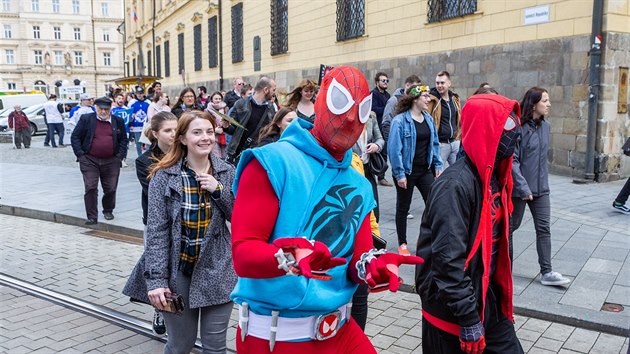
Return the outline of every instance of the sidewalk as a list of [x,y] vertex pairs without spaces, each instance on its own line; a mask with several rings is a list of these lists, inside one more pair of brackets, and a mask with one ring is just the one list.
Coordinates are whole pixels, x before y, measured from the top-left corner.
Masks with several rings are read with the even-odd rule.
[[[611,202],[623,185],[623,181],[600,184],[579,185],[571,183],[570,177],[550,176],[552,195],[552,262],[554,269],[571,278],[572,282],[567,288],[543,287],[537,279],[538,268],[533,225],[527,211],[523,224],[514,237],[514,300],[517,313],[626,336],[630,319],[630,215],[621,214],[611,209]],[[6,144],[0,144],[1,159],[0,168],[0,213],[31,217],[73,225],[82,226],[85,219],[82,178],[70,149],[34,149],[9,151]],[[128,168],[122,169],[117,196],[116,218],[111,221],[100,220],[96,228],[141,237],[143,226],[141,222],[140,187],[135,174],[135,169],[132,164]],[[381,209],[380,228],[390,251],[396,251],[397,245],[394,221],[395,199],[395,188],[379,187]],[[411,213],[415,216],[408,223],[408,239],[410,248],[414,250],[423,208],[423,203],[419,193],[415,193]],[[413,267],[403,267],[400,273],[406,283],[413,284]],[[600,310],[607,303],[622,305],[626,310],[617,313]],[[33,150],[42,150],[35,155],[48,154],[45,158],[34,157]]]

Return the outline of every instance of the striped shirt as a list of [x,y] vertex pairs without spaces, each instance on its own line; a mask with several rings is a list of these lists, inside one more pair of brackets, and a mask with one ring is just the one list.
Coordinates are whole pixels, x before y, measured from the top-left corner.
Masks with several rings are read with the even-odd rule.
[[184,157],[181,168],[182,184],[181,227],[182,236],[181,241],[180,262],[179,269],[185,274],[192,275],[195,264],[198,258],[202,242],[206,231],[210,223],[212,213],[210,201],[210,193],[206,190],[201,188],[196,178],[197,175],[194,170],[189,167]]

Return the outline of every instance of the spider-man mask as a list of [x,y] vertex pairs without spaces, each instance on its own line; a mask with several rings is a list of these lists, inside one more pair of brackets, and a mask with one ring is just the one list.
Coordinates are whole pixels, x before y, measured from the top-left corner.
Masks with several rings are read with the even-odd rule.
[[324,78],[314,107],[316,116],[312,133],[317,140],[332,156],[341,161],[345,152],[355,144],[361,133],[365,124],[369,118],[372,104],[372,99],[367,81],[364,76],[357,68],[346,66],[333,68]]

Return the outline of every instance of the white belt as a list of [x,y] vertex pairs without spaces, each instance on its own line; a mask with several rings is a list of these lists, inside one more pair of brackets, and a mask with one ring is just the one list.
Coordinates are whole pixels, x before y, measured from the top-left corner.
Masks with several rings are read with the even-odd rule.
[[301,317],[299,318],[275,317],[276,324],[273,326],[274,316],[259,315],[247,310],[247,306],[239,305],[239,325],[243,339],[247,335],[270,341],[290,341],[314,339],[319,340],[324,340],[333,337],[342,326],[347,318],[351,303],[340,307],[333,312],[318,316]]

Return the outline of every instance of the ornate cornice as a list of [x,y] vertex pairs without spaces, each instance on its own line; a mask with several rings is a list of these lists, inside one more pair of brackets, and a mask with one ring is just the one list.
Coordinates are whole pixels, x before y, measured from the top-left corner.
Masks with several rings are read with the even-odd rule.
[[196,12],[192,15],[191,20],[194,24],[195,23],[200,21],[203,17],[203,16],[200,12]]

